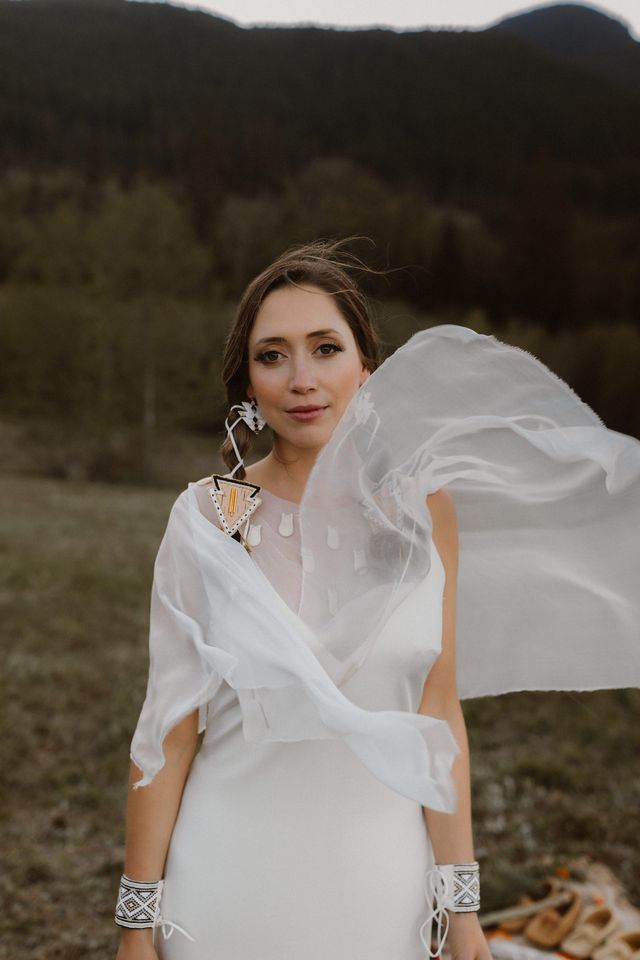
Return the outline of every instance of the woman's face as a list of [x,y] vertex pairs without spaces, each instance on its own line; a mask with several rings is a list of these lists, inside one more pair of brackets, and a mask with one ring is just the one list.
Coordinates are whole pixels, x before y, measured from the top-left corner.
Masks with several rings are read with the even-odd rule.
[[[311,449],[320,448],[327,442],[351,398],[370,373],[364,366],[352,331],[340,312],[332,296],[314,285],[308,284],[303,287],[285,286],[272,291],[263,300],[250,333],[248,346],[249,368],[248,398],[255,398],[268,424],[281,441],[296,447]],[[307,412],[297,415],[293,411],[297,408],[307,408]]]

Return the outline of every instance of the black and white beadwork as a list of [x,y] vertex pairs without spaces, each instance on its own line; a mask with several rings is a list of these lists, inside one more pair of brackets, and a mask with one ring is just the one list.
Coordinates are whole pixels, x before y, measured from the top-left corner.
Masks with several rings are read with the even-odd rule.
[[139,928],[152,927],[159,912],[159,907],[163,883],[163,880],[152,882],[137,881],[122,875],[116,907],[115,920],[117,924],[131,928]]

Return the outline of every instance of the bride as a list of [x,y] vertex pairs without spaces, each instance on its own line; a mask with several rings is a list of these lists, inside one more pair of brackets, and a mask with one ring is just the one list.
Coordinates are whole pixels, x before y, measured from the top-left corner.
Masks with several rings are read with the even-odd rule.
[[[175,501],[153,570],[148,691],[132,741],[124,865],[114,917],[120,928],[119,960],[254,960],[391,960],[414,960],[447,949],[466,960],[490,960],[480,921],[480,866],[474,858],[468,741],[460,699],[521,689],[583,689],[640,684],[637,518],[640,511],[640,442],[608,429],[556,375],[528,353],[450,323],[417,333],[382,364],[377,333],[341,242],[318,242],[289,249],[247,285],[226,343],[222,374],[231,414],[220,454],[229,471],[189,483]],[[272,441],[267,456],[245,466],[255,434],[267,427]]]

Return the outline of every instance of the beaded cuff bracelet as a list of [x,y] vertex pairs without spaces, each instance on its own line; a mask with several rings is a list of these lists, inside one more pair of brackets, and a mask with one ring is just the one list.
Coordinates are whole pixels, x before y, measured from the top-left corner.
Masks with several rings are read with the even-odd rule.
[[177,924],[162,918],[160,912],[160,905],[164,883],[164,879],[149,882],[137,881],[130,878],[123,874],[120,881],[119,892],[115,913],[115,922],[120,926],[131,928],[153,928],[153,938],[155,942],[155,928],[160,926],[164,938],[168,939],[172,934],[174,930],[178,930],[191,941],[196,941],[186,930]]
[[[419,931],[421,940],[429,956],[434,959],[440,957],[449,927],[449,915],[447,911],[456,912],[467,912],[478,911],[480,907],[480,894],[479,865],[477,861],[458,864],[436,864],[425,873],[424,880],[425,895],[429,912]],[[431,935],[431,924],[434,919],[437,925],[436,949],[432,952],[431,943],[425,940],[425,927],[429,928],[427,935]],[[443,931],[443,917],[445,922]]]
[[159,906],[163,884],[163,880],[146,882],[134,880],[123,874],[120,881],[119,893],[115,913],[115,921],[118,925],[130,928],[141,928],[152,927],[159,911]]
[[467,912],[478,911],[480,907],[480,892],[479,865],[477,860],[469,863],[455,864],[435,864],[446,882],[445,907],[455,912]]

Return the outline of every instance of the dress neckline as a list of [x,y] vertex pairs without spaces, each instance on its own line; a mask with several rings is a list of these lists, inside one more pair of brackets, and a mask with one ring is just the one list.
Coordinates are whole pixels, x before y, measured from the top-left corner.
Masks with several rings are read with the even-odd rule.
[[[278,496],[260,484],[255,484],[260,487],[260,493],[265,493],[269,497],[274,500],[286,504],[295,508],[299,508],[300,502],[296,501],[292,501]],[[224,477],[229,477],[229,474],[225,474]],[[255,482],[253,481],[247,481],[248,482]]]
[[286,504],[297,509],[300,505],[300,503],[296,501],[292,501],[281,497],[275,494],[266,488],[260,485],[260,491],[259,495],[266,494],[270,498],[281,503]]

